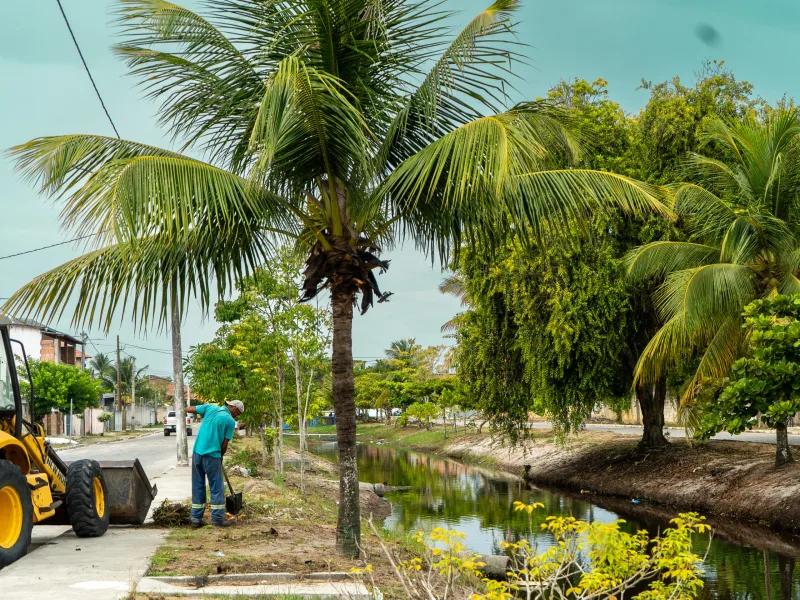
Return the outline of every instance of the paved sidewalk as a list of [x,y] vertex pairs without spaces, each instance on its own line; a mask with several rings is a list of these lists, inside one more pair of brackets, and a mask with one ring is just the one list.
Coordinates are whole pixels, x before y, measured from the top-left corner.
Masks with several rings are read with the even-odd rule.
[[[34,526],[32,544],[27,556],[0,571],[0,599],[5,600],[116,600],[127,598],[150,566],[151,559],[167,532],[162,530],[127,527],[111,527],[105,535],[98,538],[77,538],[68,526],[52,526],[44,525]],[[180,501],[191,496],[191,469],[187,467],[175,468],[174,443],[162,436],[148,436],[123,442],[63,451],[66,461],[95,456],[99,460],[128,459],[140,455],[149,479],[159,488],[148,515],[149,522],[153,511],[163,500]]]
[[111,528],[103,537],[78,539],[72,531],[49,541],[47,545],[0,571],[0,597],[6,600],[116,600],[128,597],[130,592],[149,568],[151,557],[166,535],[165,531],[151,529]]

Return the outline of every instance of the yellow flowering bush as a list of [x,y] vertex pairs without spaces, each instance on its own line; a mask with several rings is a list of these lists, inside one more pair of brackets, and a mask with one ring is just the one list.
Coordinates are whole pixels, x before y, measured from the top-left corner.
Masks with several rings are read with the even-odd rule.
[[[548,517],[539,526],[552,536],[553,543],[541,554],[526,538],[514,543],[501,542],[501,547],[510,555],[509,581],[488,583],[484,593],[473,594],[473,600],[503,600],[511,597],[583,600],[598,598],[613,600],[622,597],[625,591],[646,586],[646,590],[635,596],[633,600],[690,600],[696,597],[703,584],[700,578],[702,559],[692,551],[692,535],[711,530],[704,518],[694,513],[684,513],[672,521],[661,537],[651,538],[644,529],[630,535],[620,529],[621,520],[611,523],[589,523],[570,517]],[[515,511],[528,513],[530,534],[534,531],[532,513],[544,505],[515,502]]]
[[[408,598],[431,600],[465,599],[476,600],[508,600],[519,598],[530,600],[617,600],[629,596],[625,593],[635,589],[639,592],[632,600],[693,600],[702,588],[702,558],[693,552],[692,537],[711,530],[705,519],[695,513],[684,513],[671,521],[671,526],[658,537],[652,537],[644,529],[632,534],[621,530],[622,520],[611,523],[589,523],[568,516],[548,517],[537,526],[551,537],[550,545],[542,552],[528,540],[534,537],[534,512],[545,507],[541,504],[515,502],[514,510],[528,515],[529,535],[516,542],[499,544],[509,557],[507,579],[500,581],[482,576],[483,563],[479,555],[468,552],[463,533],[438,527],[427,533],[419,531],[412,536],[414,541],[425,549],[421,556],[400,561],[383,545]],[[353,571],[359,575],[373,572],[368,567]]]

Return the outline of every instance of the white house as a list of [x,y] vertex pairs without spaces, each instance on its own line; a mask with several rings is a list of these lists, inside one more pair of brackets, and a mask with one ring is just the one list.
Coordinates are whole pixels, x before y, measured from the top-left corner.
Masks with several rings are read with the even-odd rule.
[[[83,349],[82,342],[74,337],[51,328],[33,320],[22,320],[0,314],[0,325],[8,325],[11,338],[22,343],[29,358],[51,362],[58,364],[65,363],[74,366],[80,366],[80,359]],[[14,353],[18,351],[15,346]],[[81,346],[81,350],[76,349]]]

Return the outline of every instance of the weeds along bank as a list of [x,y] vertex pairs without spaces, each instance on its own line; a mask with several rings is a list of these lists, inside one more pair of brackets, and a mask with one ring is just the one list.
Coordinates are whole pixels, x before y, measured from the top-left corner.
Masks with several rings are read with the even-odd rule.
[[[519,476],[525,476],[533,484],[548,485],[571,491],[658,503],[680,510],[691,510],[708,516],[725,517],[757,522],[778,530],[800,533],[800,504],[795,500],[800,492],[800,463],[792,463],[778,468],[774,466],[775,446],[766,444],[717,441],[691,446],[684,440],[674,440],[665,451],[642,453],[637,450],[638,437],[601,432],[585,432],[563,445],[556,444],[550,431],[534,430],[530,439],[513,447],[487,433],[456,433],[449,428],[447,440],[441,427],[431,431],[382,425],[367,424],[359,426],[359,441],[385,443],[436,454],[473,464],[500,469]],[[313,431],[326,432],[323,427]]]

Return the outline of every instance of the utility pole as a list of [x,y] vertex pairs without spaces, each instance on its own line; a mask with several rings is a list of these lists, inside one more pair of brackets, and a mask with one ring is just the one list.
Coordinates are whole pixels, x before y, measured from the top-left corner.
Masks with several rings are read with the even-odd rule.
[[[119,335],[117,335],[116,342],[116,387],[115,391],[116,409],[118,412],[122,412],[121,384],[120,361],[120,346]],[[125,426],[124,421],[124,414],[121,430],[124,430]]]
[[[131,388],[131,404],[134,411],[134,418],[135,420],[136,411],[136,361],[135,357],[132,357],[132,365]],[[135,428],[135,421],[134,422],[134,430]]]
[[82,371],[86,369],[86,363],[85,358],[86,354],[85,352],[87,337],[88,337],[86,333],[82,331],[81,336],[82,353],[81,360],[81,369]]

